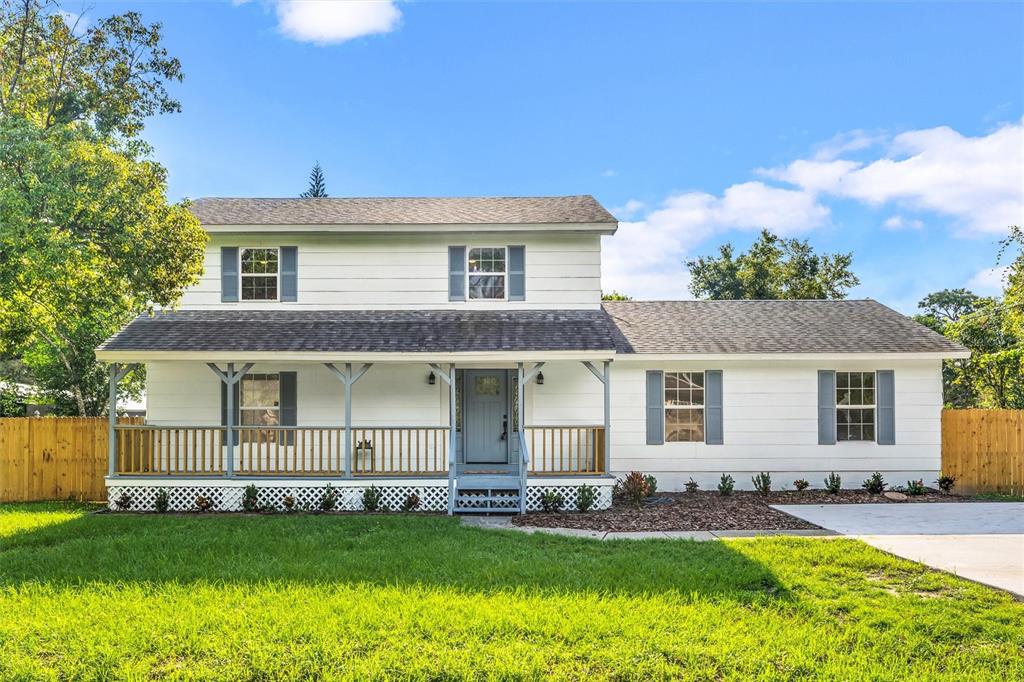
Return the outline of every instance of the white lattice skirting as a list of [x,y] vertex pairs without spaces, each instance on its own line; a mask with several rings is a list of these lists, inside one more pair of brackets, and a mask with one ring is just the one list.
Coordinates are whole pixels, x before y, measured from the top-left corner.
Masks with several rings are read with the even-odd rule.
[[[257,502],[260,507],[282,511],[289,508],[293,510],[319,511],[328,486],[328,481],[246,480],[188,480],[112,479],[107,483],[109,509],[113,511],[155,511],[157,495],[164,490],[168,497],[168,511],[178,512],[197,511],[208,503],[208,511],[241,512],[244,489],[253,484],[259,489]],[[420,502],[414,511],[441,512],[447,511],[448,493],[447,478],[411,481],[378,480],[371,483],[381,491],[381,507],[394,511],[400,510],[411,495],[416,495]],[[612,482],[604,479],[596,481],[558,483],[530,482],[527,493],[527,510],[540,510],[540,496],[547,491],[559,493],[564,497],[564,510],[576,510],[578,490],[584,483],[596,489],[595,509],[608,509],[611,505]],[[330,482],[336,511],[361,511],[363,507],[363,494],[371,482],[346,480]],[[126,497],[129,504],[124,510],[118,503]]]

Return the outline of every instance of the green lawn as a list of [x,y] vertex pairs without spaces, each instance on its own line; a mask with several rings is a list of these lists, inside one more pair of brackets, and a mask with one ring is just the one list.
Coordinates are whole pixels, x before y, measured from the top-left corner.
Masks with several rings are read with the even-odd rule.
[[607,542],[462,528],[456,520],[435,516],[165,516],[93,515],[69,504],[0,505],[0,679],[206,678],[211,679],[410,678],[488,678],[885,679],[1024,679],[1024,607],[1003,594],[881,553],[855,541],[785,538],[696,543],[684,541]]

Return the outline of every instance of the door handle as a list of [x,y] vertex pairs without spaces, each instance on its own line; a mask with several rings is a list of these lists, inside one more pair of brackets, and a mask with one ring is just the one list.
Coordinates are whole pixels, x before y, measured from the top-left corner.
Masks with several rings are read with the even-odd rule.
[[503,415],[503,421],[502,425],[503,429],[501,436],[501,440],[507,440],[508,436],[508,422],[507,415]]

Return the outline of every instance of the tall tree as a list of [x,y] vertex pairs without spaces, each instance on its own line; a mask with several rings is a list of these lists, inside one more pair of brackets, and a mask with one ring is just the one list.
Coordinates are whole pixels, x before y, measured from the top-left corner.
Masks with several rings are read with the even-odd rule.
[[[95,359],[94,348],[136,314],[174,305],[185,287],[199,279],[206,236],[185,205],[166,201],[166,170],[146,157],[149,147],[138,137],[147,115],[178,109],[163,85],[181,77],[178,65],[160,45],[160,25],[145,26],[136,12],[103,19],[86,32],[73,29],[53,5],[29,0],[4,0],[0,11],[0,226],[0,357],[20,357],[33,378],[50,396],[79,414],[99,414],[105,410],[105,371]],[[139,375],[127,379],[128,388],[138,388]]]
[[844,299],[849,289],[858,284],[859,280],[851,271],[852,254],[816,254],[806,240],[783,239],[763,229],[758,238],[746,253],[736,255],[731,242],[722,245],[717,256],[704,256],[685,262],[691,274],[690,290],[696,297],[716,299]]
[[603,293],[601,300],[604,301],[630,301],[634,299],[630,296],[617,291],[613,291],[609,293]]
[[299,195],[303,198],[322,198],[327,196],[324,174],[319,162],[316,163],[310,173],[308,189]]

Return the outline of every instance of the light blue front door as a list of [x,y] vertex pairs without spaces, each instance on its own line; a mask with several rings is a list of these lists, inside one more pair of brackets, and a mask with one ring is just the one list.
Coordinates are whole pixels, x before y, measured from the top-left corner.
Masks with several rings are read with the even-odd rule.
[[507,373],[503,370],[466,370],[464,377],[465,400],[464,405],[464,446],[466,463],[507,463],[508,456]]

